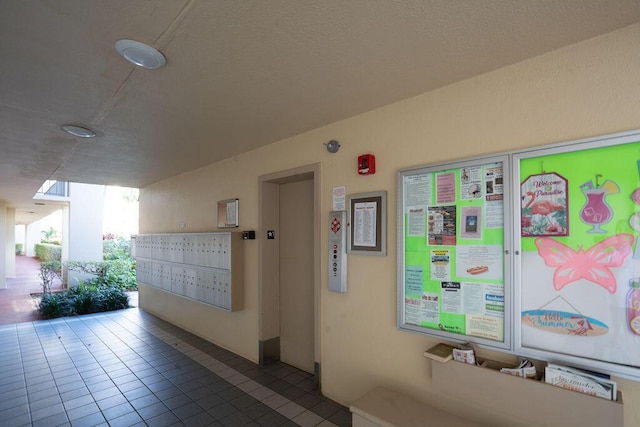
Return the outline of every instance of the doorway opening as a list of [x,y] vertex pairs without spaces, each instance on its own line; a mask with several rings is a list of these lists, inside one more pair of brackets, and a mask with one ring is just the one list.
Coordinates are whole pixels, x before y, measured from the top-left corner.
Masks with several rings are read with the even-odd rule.
[[260,365],[265,366],[278,360],[313,374],[317,386],[320,379],[320,354],[319,319],[320,309],[320,193],[319,164],[315,164],[259,177],[259,205],[260,209],[259,230],[259,284],[260,330],[259,355]]

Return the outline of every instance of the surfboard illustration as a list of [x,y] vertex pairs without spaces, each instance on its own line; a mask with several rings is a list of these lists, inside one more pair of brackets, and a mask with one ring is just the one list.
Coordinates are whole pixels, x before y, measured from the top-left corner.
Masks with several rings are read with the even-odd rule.
[[572,313],[563,311],[543,309],[523,311],[521,314],[522,323],[528,326],[549,332],[563,335],[586,336],[595,336],[607,334],[609,329],[606,324],[594,318],[577,313]]

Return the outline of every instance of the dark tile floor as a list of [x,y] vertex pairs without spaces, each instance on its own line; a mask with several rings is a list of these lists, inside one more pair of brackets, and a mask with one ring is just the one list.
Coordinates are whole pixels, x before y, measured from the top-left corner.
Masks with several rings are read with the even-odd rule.
[[351,416],[348,409],[322,396],[314,386],[312,375],[279,362],[262,369],[253,363],[138,309],[133,308],[114,312],[44,321],[21,323],[0,326],[0,425],[5,426],[215,426],[351,426]]

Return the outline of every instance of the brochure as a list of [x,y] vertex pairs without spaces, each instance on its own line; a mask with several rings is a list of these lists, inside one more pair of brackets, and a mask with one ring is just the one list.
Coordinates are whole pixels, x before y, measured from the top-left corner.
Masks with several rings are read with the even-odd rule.
[[560,387],[611,400],[617,400],[617,383],[609,379],[591,374],[576,368],[568,367],[549,363],[545,370],[545,382]]
[[462,344],[453,349],[453,359],[457,361],[462,362],[473,365],[475,365],[476,361],[474,349],[468,344]]
[[532,362],[524,358],[521,363],[517,367],[513,368],[501,368],[500,372],[515,376],[518,376],[526,378],[536,378],[537,373],[535,367]]

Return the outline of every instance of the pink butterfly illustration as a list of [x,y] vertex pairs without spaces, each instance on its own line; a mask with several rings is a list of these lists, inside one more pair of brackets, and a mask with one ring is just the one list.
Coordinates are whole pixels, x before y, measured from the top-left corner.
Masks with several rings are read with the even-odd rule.
[[634,236],[630,234],[619,234],[603,240],[585,251],[579,246],[577,251],[562,243],[548,237],[542,237],[535,240],[539,255],[543,258],[547,266],[556,267],[553,280],[555,289],[560,290],[568,284],[584,278],[601,286],[611,293],[615,293],[617,286],[616,276],[608,268],[623,266],[625,259],[631,254]]

